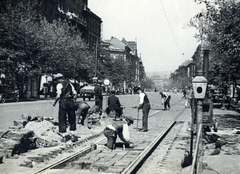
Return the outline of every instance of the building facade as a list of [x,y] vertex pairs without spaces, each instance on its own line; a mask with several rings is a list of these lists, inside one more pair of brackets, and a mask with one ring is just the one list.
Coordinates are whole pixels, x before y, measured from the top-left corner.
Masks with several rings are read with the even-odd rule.
[[100,42],[101,34],[101,28],[102,22],[101,18],[91,11],[89,7],[88,6],[88,0],[39,0],[42,1],[42,2],[44,13],[48,20],[51,21],[55,19],[55,20],[60,18],[62,19],[66,19],[77,25],[80,30],[82,34],[82,37],[89,46],[91,48],[95,46],[96,44]]
[[133,73],[132,75],[131,73],[131,84],[129,84],[125,81],[121,86],[121,90],[123,93],[127,93],[135,86],[139,86],[139,66],[141,62],[141,60],[138,56],[137,47],[137,42],[135,41],[128,41],[123,38],[124,39],[120,40],[115,37],[111,37],[110,40],[105,40],[101,43],[104,43],[105,48],[109,53],[110,57],[113,59],[121,59],[126,60],[131,63],[131,69]]

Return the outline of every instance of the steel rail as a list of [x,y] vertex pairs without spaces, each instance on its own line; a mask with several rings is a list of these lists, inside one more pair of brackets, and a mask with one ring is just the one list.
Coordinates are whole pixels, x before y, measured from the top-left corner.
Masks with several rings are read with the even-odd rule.
[[135,173],[135,172],[137,169],[147,158],[156,147],[163,139],[174,125],[176,122],[177,121],[172,121],[172,122],[168,124],[160,134],[147,146],[133,162],[122,172],[120,173],[124,174],[128,174]]
[[90,145],[83,148],[79,151],[73,154],[68,156],[69,157],[64,157],[64,158],[59,160],[56,162],[54,162],[54,163],[47,166],[42,169],[41,169],[34,174],[39,174],[48,170],[56,168],[62,164],[66,163],[67,162],[84,154],[85,153],[90,152],[92,150],[92,146],[95,145],[99,144],[101,142],[106,140],[106,138],[103,138],[99,140],[94,143],[93,143]]
[[[175,124],[177,119],[185,109],[183,109],[164,129],[153,141],[149,144],[139,156],[137,156],[135,160],[128,166],[125,169],[122,173],[126,173],[126,174],[135,172],[136,170],[136,168],[140,166],[149,156],[164,138],[171,129]],[[94,145],[96,145],[103,141],[106,141],[106,138],[103,138],[95,142],[90,145],[83,148],[79,151],[73,154],[63,158],[41,169],[34,174],[40,174],[46,172],[47,170],[59,168],[59,166],[60,166],[68,162],[72,161],[76,158],[87,153],[91,152],[93,144]],[[161,111],[157,111],[157,112],[150,115],[148,116],[151,117],[155,115]],[[180,102],[181,100],[173,104],[174,105]]]
[[[178,117],[184,112],[185,108],[170,122],[158,136],[153,140],[135,160],[127,166],[123,172],[120,173],[123,174],[131,174],[136,173],[136,172],[147,158],[148,158],[155,149],[165,137],[175,124]],[[150,116],[157,114],[155,113]]]
[[202,133],[202,124],[200,124],[199,127],[197,134],[198,136],[197,135],[197,140],[196,142],[194,156],[192,162],[191,168],[190,170],[190,174],[194,174],[199,172],[199,163],[198,158],[200,149],[199,151],[199,149],[200,137]]

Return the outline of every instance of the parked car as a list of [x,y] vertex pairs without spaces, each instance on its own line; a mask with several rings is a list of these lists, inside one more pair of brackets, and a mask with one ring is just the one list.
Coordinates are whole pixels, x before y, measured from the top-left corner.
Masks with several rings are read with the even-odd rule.
[[84,99],[83,100],[84,102],[86,98],[88,98],[90,102],[91,98],[94,98],[94,93],[95,95],[94,89],[95,87],[91,85],[87,85],[89,86],[84,86],[84,87],[80,89],[80,97]]
[[19,90],[12,90],[9,86],[5,85],[0,85],[0,102],[5,103],[7,101],[11,101],[18,102],[19,100]]

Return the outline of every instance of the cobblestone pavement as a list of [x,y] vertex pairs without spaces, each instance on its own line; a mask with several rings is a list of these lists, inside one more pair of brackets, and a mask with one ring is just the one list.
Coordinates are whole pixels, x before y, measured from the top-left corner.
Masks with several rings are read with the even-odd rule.
[[[138,132],[138,129],[136,129],[136,122],[130,129],[132,141],[137,145],[134,149],[127,149],[123,150],[123,147],[118,147],[115,151],[111,151],[107,149],[103,149],[97,150],[92,153],[86,155],[85,157],[81,158],[73,164],[67,167],[67,169],[61,170],[62,172],[70,168],[72,173],[77,172],[73,170],[74,167],[77,171],[79,167],[81,168],[83,163],[87,163],[92,164],[91,171],[87,171],[91,173],[99,172],[114,173],[119,173],[124,170],[125,166],[129,164],[134,158],[148,146],[165,127],[169,123],[170,123],[173,118],[180,114],[181,116],[177,121],[182,123],[178,125],[180,125],[187,120],[189,117],[188,113],[189,109],[184,109],[184,101],[180,101],[178,104],[173,106],[171,110],[166,111],[160,110],[153,110],[152,112],[153,116],[149,118],[149,132]],[[179,153],[179,157],[184,155],[185,149],[184,144]],[[178,162],[174,161],[172,165],[180,166],[181,159],[180,157]],[[178,130],[183,126],[177,126],[175,129],[175,133],[182,132]],[[50,173],[57,173],[61,171],[58,169]],[[164,154],[168,152],[169,149],[164,149]],[[171,139],[167,139],[166,142],[171,142]],[[173,148],[173,152],[177,150],[177,148]],[[141,129],[141,122],[139,122],[139,126]],[[173,171],[180,170],[179,168]],[[173,162],[172,160],[169,164]],[[175,135],[174,138],[175,140]]]
[[[38,170],[45,165],[45,166],[66,156],[73,153],[78,150],[73,147],[69,149],[65,147],[58,147],[41,149],[35,150],[26,154],[19,156],[18,159],[5,159],[4,162],[5,165],[1,165],[0,168],[1,173],[33,173]],[[161,110],[163,106],[156,104],[153,101],[152,109],[150,114],[155,114],[153,117],[149,118],[149,132],[138,132],[138,129],[136,129],[136,121],[130,129],[131,133],[131,137],[133,141],[138,146],[134,148],[134,151],[123,151],[122,148],[118,149],[115,151],[111,152],[111,155],[120,154],[128,152],[133,154],[146,147],[150,141],[154,139],[156,135],[158,135],[167,123],[173,118],[177,115],[181,113],[186,118],[182,120],[188,120],[190,115],[182,113],[183,110],[189,110],[184,108],[185,100],[181,100],[178,104],[172,106],[171,110],[165,111]],[[57,151],[58,148],[63,149],[64,153],[60,154],[52,154],[53,158],[51,158],[39,164],[35,162],[33,168],[20,167],[19,162],[27,159],[31,155],[39,155],[39,153],[44,154],[49,154],[49,152]],[[127,115],[135,113],[134,115],[135,119],[137,117],[136,112],[137,110],[132,109],[128,108],[129,112],[125,112]],[[116,155],[116,160],[120,163],[116,166],[121,166],[126,164],[130,159],[119,161]],[[104,149],[103,148],[101,156],[106,156],[105,158],[106,160],[110,152]],[[89,136],[89,131],[84,132],[83,128],[81,134],[83,138]],[[95,131],[100,133],[103,128],[104,127],[95,127]],[[176,102],[182,97],[180,95],[176,95]],[[91,142],[90,140],[85,144],[90,144]],[[94,159],[95,153],[90,160]],[[139,128],[141,124],[141,121],[139,121]],[[115,171],[117,169],[111,168]],[[92,131],[91,134],[95,134]],[[158,100],[160,99],[156,99],[156,101]],[[109,160],[109,164],[111,163]],[[8,167],[11,166],[11,168]],[[141,114],[140,117],[141,119]]]
[[190,109],[188,108],[187,107],[178,119],[176,124],[166,137],[160,144],[157,148],[147,160],[143,166],[138,172],[139,174],[143,174],[151,172],[153,174],[174,174],[181,173],[182,169],[181,164],[181,162],[184,156],[185,150],[188,149],[188,141],[190,137],[188,130],[187,132],[188,127],[188,123],[190,116]]

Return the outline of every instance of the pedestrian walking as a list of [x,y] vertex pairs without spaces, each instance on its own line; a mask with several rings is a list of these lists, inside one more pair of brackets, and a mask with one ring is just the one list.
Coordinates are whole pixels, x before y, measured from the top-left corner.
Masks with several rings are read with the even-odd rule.
[[78,124],[80,124],[84,126],[84,123],[87,117],[89,109],[90,109],[90,107],[85,101],[81,101],[76,103],[77,107],[76,112],[76,118],[78,118]]
[[186,95],[187,93],[185,88],[181,91],[183,92],[183,96],[182,99],[186,99]]
[[147,132],[148,130],[148,117],[150,109],[150,104],[147,94],[145,93],[143,89],[139,88],[138,91],[139,97],[139,101],[138,110],[142,109],[142,129],[138,130],[142,132]]
[[98,81],[94,83],[95,87],[94,89],[95,95],[95,104],[97,107],[98,105],[100,109],[100,113],[98,114],[102,115],[102,105],[103,101],[102,90],[101,86],[100,86],[102,82],[100,80],[96,80]]
[[171,95],[169,93],[165,92],[159,92],[159,94],[160,94],[163,101],[164,106],[164,110],[170,109],[170,105]]
[[108,116],[111,113],[109,112],[115,111],[116,113],[116,115],[114,115],[118,118],[121,118],[123,113],[123,109],[120,102],[118,97],[115,94],[115,90],[111,90],[111,93],[109,97],[108,96],[107,105],[106,112]]
[[109,125],[104,129],[103,133],[107,138],[107,142],[106,146],[110,149],[114,150],[116,146],[116,142],[117,136],[123,141],[125,146],[128,147],[133,147],[133,143],[130,140],[129,126],[133,124],[134,122],[134,121],[133,117],[129,116],[127,116],[122,120],[116,120],[112,122],[113,123]]
[[[62,82],[57,85],[57,95],[53,105],[55,108],[56,103],[59,102],[59,111],[58,115],[59,123],[59,132],[62,136],[63,137],[61,141],[64,142],[68,142],[66,141],[71,140],[74,142],[78,140],[76,135],[73,134],[75,134],[76,126],[75,104],[77,94],[74,88],[74,87],[69,80],[70,79],[64,79]],[[69,128],[70,132],[68,135],[67,130],[68,125],[69,123]]]

